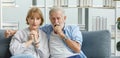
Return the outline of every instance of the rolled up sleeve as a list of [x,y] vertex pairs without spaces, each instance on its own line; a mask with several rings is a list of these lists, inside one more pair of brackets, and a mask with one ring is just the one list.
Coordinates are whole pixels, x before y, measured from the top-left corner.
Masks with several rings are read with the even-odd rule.
[[71,39],[73,40],[79,43],[80,43],[81,47],[82,45],[83,40],[81,32],[79,28],[79,27],[76,26],[73,30],[72,35],[73,38]]

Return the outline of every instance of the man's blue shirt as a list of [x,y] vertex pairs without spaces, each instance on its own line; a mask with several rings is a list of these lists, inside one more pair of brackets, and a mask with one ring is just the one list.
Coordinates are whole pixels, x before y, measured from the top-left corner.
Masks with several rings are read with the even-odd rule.
[[[63,29],[64,34],[69,38],[72,40],[76,41],[76,42],[80,43],[81,47],[82,45],[83,40],[82,35],[78,26],[72,25],[65,25]],[[50,35],[53,30],[52,25],[48,24],[44,25],[46,26],[41,27],[41,31],[42,29],[47,35],[48,39],[50,39]],[[87,58],[83,52],[81,50],[80,55],[80,57],[83,58]],[[68,47],[68,51],[69,50],[74,53],[74,51]],[[65,45],[67,46],[66,43]]]

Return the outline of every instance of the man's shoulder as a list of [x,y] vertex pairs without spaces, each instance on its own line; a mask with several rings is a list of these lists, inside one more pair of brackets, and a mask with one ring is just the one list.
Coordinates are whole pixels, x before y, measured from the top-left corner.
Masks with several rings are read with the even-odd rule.
[[65,25],[65,28],[68,29],[75,29],[80,27],[76,25],[75,25]]
[[47,34],[49,34],[53,29],[52,30],[52,25],[50,24],[47,24],[43,26],[41,28],[39,28]]
[[42,26],[40,27],[42,28],[51,28],[53,26],[50,24],[46,24]]

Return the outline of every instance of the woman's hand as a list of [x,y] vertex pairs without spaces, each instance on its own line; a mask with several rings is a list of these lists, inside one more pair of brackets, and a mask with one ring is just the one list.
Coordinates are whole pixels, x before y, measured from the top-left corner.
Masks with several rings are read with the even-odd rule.
[[40,43],[39,39],[39,35],[37,31],[32,30],[30,33],[30,40],[32,40],[33,44],[34,42],[35,47],[39,47],[39,41]]

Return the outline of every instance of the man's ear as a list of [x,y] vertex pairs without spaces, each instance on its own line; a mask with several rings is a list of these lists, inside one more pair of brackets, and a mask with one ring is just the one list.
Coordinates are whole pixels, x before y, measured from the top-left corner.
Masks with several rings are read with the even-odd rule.
[[64,16],[64,20],[66,20],[66,16]]

